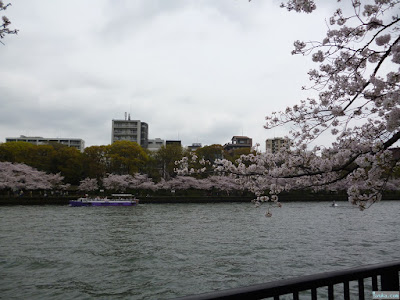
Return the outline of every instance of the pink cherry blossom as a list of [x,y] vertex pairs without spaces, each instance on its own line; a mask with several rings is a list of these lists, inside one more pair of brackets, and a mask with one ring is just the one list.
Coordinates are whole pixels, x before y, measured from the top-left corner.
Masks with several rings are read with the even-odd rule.
[[[383,191],[389,189],[399,189],[398,180],[393,174],[400,169],[398,150],[392,149],[400,139],[400,15],[400,2],[393,0],[375,0],[364,5],[359,1],[351,1],[354,9],[346,16],[347,9],[342,10],[338,2],[338,8],[329,20],[330,24],[325,37],[321,42],[313,41],[295,41],[292,54],[311,55],[311,59],[320,67],[309,71],[311,85],[304,90],[317,91],[320,98],[311,98],[300,100],[298,104],[267,116],[265,126],[267,130],[282,126],[293,128],[288,136],[293,142],[293,148],[275,154],[265,153],[243,156],[235,162],[220,159],[214,162],[214,173],[223,176],[232,176],[244,188],[253,191],[256,196],[255,203],[266,202],[262,195],[269,195],[268,199],[269,203],[277,203],[279,192],[291,190],[337,191],[347,190],[349,202],[363,209],[380,200]],[[281,6],[293,11],[310,13],[317,8],[313,0],[289,0]],[[177,169],[179,175],[198,173],[202,170],[191,170],[193,164],[188,160],[180,160]],[[331,135],[331,144],[320,147],[320,137]],[[318,145],[312,149],[311,144]]]
[[13,163],[7,162],[0,162],[0,189],[9,189],[14,191],[21,190],[32,190],[43,189],[43,190],[55,188],[63,188],[64,186],[62,182],[63,178],[60,174],[48,174],[31,167],[24,164]]

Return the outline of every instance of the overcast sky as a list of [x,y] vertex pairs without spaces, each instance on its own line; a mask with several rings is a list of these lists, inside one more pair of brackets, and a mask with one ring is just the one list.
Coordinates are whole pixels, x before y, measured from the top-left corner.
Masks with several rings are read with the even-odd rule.
[[111,119],[123,119],[126,111],[132,118],[149,123],[149,138],[180,139],[185,147],[195,142],[205,145],[228,143],[234,135],[245,135],[253,138],[253,143],[261,143],[261,150],[265,150],[265,138],[288,135],[288,127],[268,131],[263,128],[265,116],[294,104],[308,96],[300,88],[308,83],[307,71],[313,66],[310,57],[294,56],[290,54],[294,40],[321,40],[326,30],[325,19],[329,18],[335,7],[320,7],[311,15],[289,12],[279,7],[281,1],[269,0],[148,0],[73,0],[67,1],[45,0],[8,0],[13,4],[1,15],[7,15],[12,23],[11,28],[19,29],[18,36],[7,36],[0,45],[0,143],[7,138],[21,135],[51,137],[82,138],[87,146],[111,144]]

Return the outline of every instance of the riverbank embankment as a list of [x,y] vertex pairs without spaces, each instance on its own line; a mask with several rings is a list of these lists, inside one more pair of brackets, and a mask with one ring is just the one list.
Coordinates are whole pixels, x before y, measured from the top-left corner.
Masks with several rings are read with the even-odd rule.
[[[153,203],[156,204],[179,203],[232,203],[251,202],[254,198],[254,196],[149,196],[147,197],[139,197],[140,203],[145,204]],[[78,199],[76,196],[65,196],[37,197],[39,196],[7,197],[0,197],[0,206],[9,205],[68,205],[70,200]],[[279,202],[292,202],[296,201],[301,202],[309,202],[326,201],[330,202],[335,201],[347,201],[347,195],[343,193],[339,194],[315,193],[301,193],[298,192],[294,193],[284,193],[279,195]],[[400,200],[400,193],[396,192],[391,192],[383,194],[383,200]]]

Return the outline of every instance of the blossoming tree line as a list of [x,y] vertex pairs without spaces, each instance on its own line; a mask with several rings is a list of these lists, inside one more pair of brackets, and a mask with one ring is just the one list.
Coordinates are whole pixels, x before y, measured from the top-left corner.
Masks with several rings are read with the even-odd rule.
[[[353,0],[345,1],[347,5],[351,2],[350,15],[339,7],[328,21],[326,37],[321,41],[295,41],[292,54],[310,55],[318,67],[309,71],[311,87],[304,87],[318,92],[318,97],[301,100],[300,103],[266,117],[265,129],[269,129],[281,126],[291,126],[290,137],[293,142],[293,149],[282,151],[276,154],[262,153],[243,155],[236,164],[226,160],[218,160],[213,165],[215,172],[234,177],[245,187],[257,194],[257,204],[267,201],[279,206],[278,195],[281,191],[298,190],[347,190],[349,202],[363,209],[380,200],[384,190],[398,188],[399,182],[395,175],[400,170],[399,155],[392,148],[400,138],[400,94],[399,90],[400,76],[399,70],[400,58],[400,0],[380,0],[368,1]],[[311,13],[318,7],[313,0],[291,0],[281,5],[291,11]],[[179,172],[183,175],[202,171],[191,167],[192,159],[186,158],[180,161]],[[329,147],[309,147],[310,143],[317,144],[321,137],[328,135],[336,137]],[[200,159],[199,163],[204,166],[210,163]]]
[[[86,147],[83,153],[75,149],[57,143],[46,145],[35,145],[25,142],[12,142],[0,144],[0,193],[17,192],[23,190],[28,191],[58,189],[72,191],[76,189],[87,192],[97,192],[101,189],[120,192],[133,191],[147,193],[161,191],[181,191],[196,190],[203,194],[213,191],[219,193],[230,194],[234,191],[243,191],[242,187],[232,178],[228,178],[215,175],[210,176],[200,174],[195,177],[177,176],[175,172],[176,162],[189,153],[179,146],[171,146],[163,147],[155,152],[146,151],[136,143],[127,141],[118,141],[111,145]],[[212,145],[197,149],[196,154],[211,160],[215,158],[226,157],[234,161],[244,151],[237,151],[233,153],[226,153],[221,145]],[[249,153],[250,149],[244,152]]]
[[[338,8],[328,21],[326,37],[321,41],[295,41],[292,54],[310,55],[318,67],[308,72],[311,85],[303,88],[316,91],[319,97],[302,100],[298,104],[266,117],[265,129],[281,126],[291,126],[290,137],[293,143],[292,147],[275,154],[254,152],[243,154],[235,160],[216,156],[209,157],[200,152],[180,157],[165,149],[151,156],[138,146],[133,147],[121,144],[90,147],[85,150],[85,166],[81,170],[78,164],[70,170],[76,161],[65,152],[59,159],[59,165],[52,172],[60,172],[71,181],[80,177],[80,188],[87,191],[97,189],[100,181],[105,188],[124,190],[132,187],[149,189],[166,188],[209,188],[250,190],[257,196],[256,203],[268,202],[272,206],[280,206],[278,195],[284,191],[303,190],[347,191],[350,202],[363,209],[380,200],[384,190],[397,189],[400,170],[399,157],[392,149],[400,139],[400,97],[399,88],[400,78],[399,69],[400,59],[399,12],[400,0],[349,0],[342,3],[338,1]],[[281,6],[291,11],[311,13],[318,7],[313,0],[288,0]],[[310,147],[326,135],[334,137],[331,145]],[[42,153],[42,157],[51,156],[49,149]],[[351,10],[340,8],[351,3]],[[13,161],[2,157],[0,146],[0,160]],[[87,179],[82,179],[82,174],[88,174]],[[68,164],[61,164],[67,161],[65,157],[71,160]],[[174,168],[178,176],[172,174]],[[272,215],[268,209],[267,216]]]

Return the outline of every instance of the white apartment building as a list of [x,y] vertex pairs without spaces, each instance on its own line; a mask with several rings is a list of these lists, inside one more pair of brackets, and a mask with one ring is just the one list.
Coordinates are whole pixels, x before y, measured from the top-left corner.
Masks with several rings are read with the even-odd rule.
[[148,147],[147,149],[151,151],[155,151],[159,150],[162,146],[165,146],[165,140],[158,138],[154,138],[156,139],[148,139]]
[[116,141],[131,141],[137,143],[144,148],[148,148],[148,124],[139,120],[131,120],[129,114],[125,113],[125,120],[112,120],[112,134],[111,143],[114,143]]
[[82,152],[83,152],[85,147],[85,143],[84,140],[75,138],[51,138],[35,137],[31,137],[22,135],[19,137],[10,137],[6,138],[6,142],[28,142],[35,145],[41,145],[55,143],[59,143],[66,146],[75,148]]
[[290,145],[291,145],[290,141],[288,138],[284,138],[278,137],[279,138],[267,139],[266,142],[266,151],[271,153],[275,153],[279,151],[279,150],[283,148],[290,149]]

